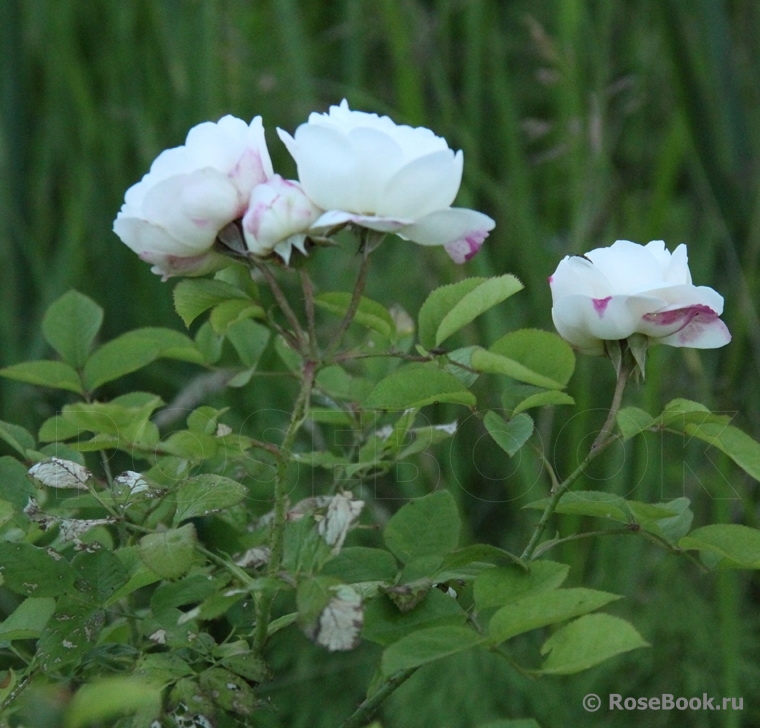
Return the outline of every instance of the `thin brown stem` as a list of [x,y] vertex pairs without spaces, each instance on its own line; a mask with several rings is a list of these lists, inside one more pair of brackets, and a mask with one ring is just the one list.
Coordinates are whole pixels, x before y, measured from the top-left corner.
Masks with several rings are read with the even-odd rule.
[[379,243],[369,234],[370,230],[365,232],[362,236],[362,243],[361,250],[362,260],[347,311],[340,323],[326,351],[325,360],[331,359],[340,346],[347,330],[354,318],[358,309],[368,276],[370,255],[372,251]]
[[262,262],[256,261],[256,266],[260,270],[280,309],[290,325],[293,338],[300,353],[305,356],[307,352],[305,339],[306,337],[299,321],[277,281],[266,263]]

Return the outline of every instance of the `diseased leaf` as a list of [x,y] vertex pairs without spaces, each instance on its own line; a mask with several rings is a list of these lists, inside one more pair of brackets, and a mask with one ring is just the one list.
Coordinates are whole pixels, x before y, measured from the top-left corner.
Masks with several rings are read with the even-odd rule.
[[67,560],[60,554],[51,548],[41,548],[28,543],[14,543],[5,541],[0,543],[0,567],[5,586],[16,593],[29,597],[56,597],[70,590],[75,579],[75,573]]

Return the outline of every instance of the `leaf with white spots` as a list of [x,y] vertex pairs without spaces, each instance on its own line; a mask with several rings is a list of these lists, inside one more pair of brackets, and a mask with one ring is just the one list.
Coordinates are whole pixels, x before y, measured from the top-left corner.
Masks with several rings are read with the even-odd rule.
[[60,595],[70,590],[75,579],[75,573],[67,560],[51,548],[46,549],[27,543],[0,542],[0,573],[5,587],[18,594],[34,597],[52,597]]
[[57,489],[70,489],[87,490],[87,483],[92,477],[92,473],[86,468],[72,461],[51,457],[53,458],[39,462],[30,468],[29,475],[45,486]]
[[364,620],[363,604],[360,594],[353,588],[328,577],[317,577],[302,581],[299,585],[297,593],[298,619],[305,634],[316,643],[331,651],[345,651],[355,648],[359,643]]
[[360,500],[354,500],[351,493],[340,493],[333,497],[328,506],[327,512],[318,525],[318,532],[329,546],[332,546],[332,554],[339,554],[351,525],[357,520],[364,506],[364,502]]

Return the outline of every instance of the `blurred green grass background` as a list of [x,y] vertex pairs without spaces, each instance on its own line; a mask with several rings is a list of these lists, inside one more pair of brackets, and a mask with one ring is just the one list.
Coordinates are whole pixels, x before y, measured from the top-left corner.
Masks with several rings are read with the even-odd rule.
[[[627,401],[655,412],[676,395],[698,399],[717,410],[737,414],[733,422],[760,437],[760,326],[758,318],[760,235],[760,5],[754,0],[541,0],[127,0],[3,0],[0,4],[0,300],[0,366],[49,354],[38,330],[45,306],[72,286],[94,297],[106,310],[105,338],[144,325],[182,326],[171,305],[171,284],[162,284],[110,231],[125,192],[162,149],[180,144],[191,125],[229,113],[248,119],[263,114],[275,167],[292,176],[294,167],[273,132],[276,125],[292,131],[309,114],[347,97],[352,107],[389,114],[398,122],[429,126],[465,153],[465,181],[457,203],[489,212],[498,224],[479,256],[461,269],[440,252],[390,240],[376,260],[369,295],[415,312],[430,288],[466,275],[515,272],[527,290],[477,323],[469,338],[485,344],[517,325],[551,328],[548,277],[561,257],[618,240],[688,242],[694,280],[723,292],[733,343],[719,352],[656,350],[651,354],[646,385],[630,390]],[[643,724],[641,714],[585,715],[580,702],[584,694],[744,696],[743,713],[646,713],[647,726],[752,726],[760,724],[758,612],[760,585],[753,575],[724,573],[705,577],[688,564],[633,539],[578,542],[554,556],[572,563],[574,581],[628,595],[615,609],[632,620],[654,648],[622,657],[578,677],[529,682],[492,659],[473,657],[423,669],[388,702],[385,726],[468,726],[499,717],[536,716],[543,726]],[[605,487],[643,501],[687,495],[693,499],[698,524],[735,520],[757,526],[755,484],[713,453],[652,438],[612,457],[585,487]],[[487,472],[505,467],[477,450],[477,434],[464,431],[441,463],[443,481],[455,485],[475,537],[515,549],[523,545],[531,517],[517,506],[544,493],[545,484],[525,462],[507,479]],[[284,706],[261,725],[330,726],[349,713],[367,679],[372,649],[329,660],[296,638],[283,641],[277,660],[291,668],[270,693]],[[573,459],[609,401],[613,373],[604,361],[583,359],[570,387],[579,408],[545,415],[539,425],[547,443],[560,438],[551,458],[562,467]],[[0,417],[33,428],[62,405],[55,395],[0,381]],[[171,398],[189,374],[175,365],[156,365],[128,382]],[[311,264],[323,284],[338,287],[351,280],[353,260],[328,256]],[[282,699],[295,688],[299,701]]]

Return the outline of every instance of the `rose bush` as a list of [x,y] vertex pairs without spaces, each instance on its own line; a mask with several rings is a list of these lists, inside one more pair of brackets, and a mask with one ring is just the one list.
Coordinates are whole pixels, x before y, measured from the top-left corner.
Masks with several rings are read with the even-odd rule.
[[491,218],[477,211],[451,207],[461,184],[463,161],[462,153],[451,150],[445,140],[426,128],[397,125],[389,118],[349,109],[345,100],[338,106],[332,106],[326,114],[312,113],[307,123],[300,125],[293,136],[278,128],[278,133],[297,164],[299,179],[306,193],[325,213],[316,220],[312,229],[317,233],[349,223],[381,232],[391,232],[421,245],[444,245],[451,258],[460,263],[469,259],[478,251],[495,223]]
[[565,256],[549,280],[553,299],[552,317],[558,333],[577,349],[588,354],[604,354],[604,341],[625,339],[636,333],[648,337],[650,343],[660,343],[676,347],[717,348],[729,343],[731,336],[726,326],[719,317],[723,310],[723,298],[712,288],[693,285],[688,263],[687,248],[681,243],[671,255],[663,241],[653,241],[645,245],[619,239],[611,247],[594,249],[582,256]]

